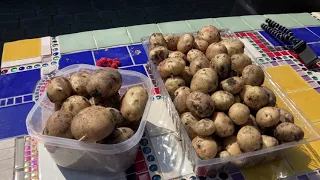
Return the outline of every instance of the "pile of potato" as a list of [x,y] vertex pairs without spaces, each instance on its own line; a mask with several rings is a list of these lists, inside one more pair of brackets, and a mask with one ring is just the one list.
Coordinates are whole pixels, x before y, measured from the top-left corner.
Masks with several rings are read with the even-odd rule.
[[263,70],[259,66],[252,64],[251,58],[244,54],[244,45],[239,39],[226,39],[220,36],[220,32],[216,27],[209,25],[203,27],[197,34],[196,39],[192,34],[176,35],[170,35],[164,36],[160,33],[155,33],[150,36],[149,41],[149,56],[151,61],[156,64],[159,72],[178,112],[182,123],[185,127],[188,134],[192,141],[193,146],[200,159],[211,159],[217,157],[224,157],[258,150],[275,146],[284,143],[303,139],[304,133],[301,128],[294,124],[294,117],[290,112],[284,109],[276,107],[276,97],[272,90],[262,85],[265,77]]
[[49,118],[46,123],[43,133],[45,135],[74,139],[87,142],[95,142],[103,144],[115,144],[123,142],[132,137],[139,126],[141,118],[148,100],[148,95],[145,89],[139,85],[128,89],[121,99],[118,92],[122,85],[122,77],[118,70],[108,67],[99,69],[91,73],[87,72],[76,72],[68,79],[65,77],[56,77],[52,79],[47,88],[47,96],[51,102],[55,103],[55,112]]

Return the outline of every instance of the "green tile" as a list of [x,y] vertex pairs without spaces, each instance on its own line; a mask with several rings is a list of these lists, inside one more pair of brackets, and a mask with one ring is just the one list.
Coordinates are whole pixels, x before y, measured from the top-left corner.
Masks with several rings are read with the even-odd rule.
[[130,38],[125,27],[121,27],[119,28],[115,28],[103,30],[99,30],[93,31],[95,39],[97,43],[98,48],[100,48],[112,46],[132,43]]
[[86,32],[85,32],[70,34],[58,36],[60,45],[60,52],[62,53],[66,53],[83,50],[96,49],[96,45],[93,38],[93,31],[88,31]]
[[220,27],[225,29],[225,28],[229,29],[234,32],[236,32],[252,30],[251,26],[250,28],[245,22],[244,23],[240,17],[221,17],[223,18],[218,18],[214,19],[219,23]]
[[286,28],[297,27],[301,27],[302,25],[290,17],[289,15],[285,14],[267,14],[269,15],[265,15],[265,17],[269,18],[283,26],[288,27]]
[[156,32],[160,32],[160,30],[156,24],[144,24],[146,25],[141,25],[131,26],[127,27],[129,33],[132,39],[133,43],[140,42],[142,37],[150,36],[152,33]]
[[191,29],[189,25],[185,22],[187,21],[171,21],[173,22],[158,23],[158,25],[163,34],[174,33],[174,34],[181,33],[188,33],[196,31],[192,29]]
[[199,31],[203,26],[210,25],[217,26],[215,27],[220,28],[219,24],[213,19],[211,18],[207,18],[203,19],[199,19],[189,20],[186,21],[194,31]]
[[261,29],[261,24],[264,23],[266,18],[264,16],[260,15],[250,15],[248,16],[241,16],[241,19],[246,23],[252,28],[255,30],[257,30]]
[[305,26],[316,26],[320,25],[320,21],[311,16],[311,14],[307,13],[293,13],[291,14],[287,14],[290,16],[301,24]]

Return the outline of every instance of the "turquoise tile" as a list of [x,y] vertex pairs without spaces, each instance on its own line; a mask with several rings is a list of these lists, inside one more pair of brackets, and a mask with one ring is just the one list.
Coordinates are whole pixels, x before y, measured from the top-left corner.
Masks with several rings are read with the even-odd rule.
[[303,26],[288,15],[286,14],[266,14],[268,15],[263,15],[268,18],[269,18],[283,26],[288,27],[286,28],[299,27]]
[[311,16],[311,14],[309,13],[293,13],[291,14],[287,14],[291,17],[297,21],[301,24],[305,26],[318,26],[320,25],[320,21]]
[[98,48],[120,45],[124,44],[128,44],[132,43],[130,38],[125,27],[121,27],[119,28],[115,28],[103,30],[99,30],[93,31],[94,37],[97,43]]
[[219,24],[221,27],[222,28],[227,29],[225,28],[229,29],[234,32],[238,32],[252,30],[251,26],[250,28],[245,22],[244,23],[240,17],[223,17],[221,18],[217,18],[215,19]]
[[146,25],[141,25],[131,26],[127,27],[129,33],[132,39],[133,43],[140,42],[141,42],[141,38],[144,37],[150,36],[151,34],[156,32],[160,32],[160,30],[156,24],[144,24]]
[[210,25],[217,26],[215,27],[220,28],[219,24],[212,18],[206,18],[204,19],[200,19],[188,20],[186,21],[194,31],[199,31],[203,26]]
[[174,21],[172,22],[158,23],[158,25],[163,34],[174,33],[174,34],[181,33],[188,33],[196,31],[192,29],[186,22],[187,21]]
[[97,48],[93,38],[93,31],[89,31],[85,32],[70,34],[58,36],[60,45],[60,52],[63,53],[67,53],[77,51],[85,50],[96,49]]
[[246,23],[252,28],[255,30],[257,30],[261,29],[261,24],[264,23],[266,18],[264,16],[260,15],[250,15],[248,16],[241,16],[241,19]]

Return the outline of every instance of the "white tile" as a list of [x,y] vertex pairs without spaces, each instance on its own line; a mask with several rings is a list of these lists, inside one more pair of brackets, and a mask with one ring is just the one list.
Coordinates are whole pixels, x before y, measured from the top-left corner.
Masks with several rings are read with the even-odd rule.
[[9,148],[0,150],[0,161],[6,159],[14,158],[14,154],[15,148],[13,147]]
[[14,171],[13,169],[7,169],[9,170],[0,171],[0,180],[12,180],[13,179],[13,175]]
[[14,164],[14,158],[10,158],[12,159],[8,159],[2,160],[0,162],[0,171],[11,169],[13,168]]
[[12,147],[15,147],[15,138],[9,138],[11,139],[0,140],[0,149],[4,149]]

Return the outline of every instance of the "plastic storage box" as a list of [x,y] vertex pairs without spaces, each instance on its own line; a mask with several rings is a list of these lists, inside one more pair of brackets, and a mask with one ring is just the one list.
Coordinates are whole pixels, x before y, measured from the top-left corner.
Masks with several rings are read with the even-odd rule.
[[[191,141],[182,123],[181,124],[179,115],[175,108],[171,98],[167,91],[155,64],[149,61],[148,67],[151,71],[156,83],[155,85],[159,88],[173,122],[178,130],[179,136],[182,141],[182,146],[193,166],[194,172],[199,176],[214,176],[219,170],[228,171],[229,168],[234,170],[234,167],[248,167],[267,162],[283,157],[283,153],[285,149],[296,146],[319,139],[319,135],[316,130],[316,129],[304,115],[287,96],[276,83],[272,81],[271,76],[265,71],[265,79],[264,86],[266,86],[273,90],[277,98],[277,104],[281,104],[295,116],[295,123],[302,128],[305,134],[303,140],[296,142],[285,143],[275,147],[247,153],[239,154],[239,155],[222,158],[216,158],[208,160],[201,160],[196,154]],[[221,31],[221,36],[223,37],[235,39],[237,38],[234,33],[226,29]],[[148,55],[148,37],[142,38],[142,42],[145,50]],[[245,53],[252,57],[253,57],[247,49],[245,49]],[[254,63],[263,68],[264,67],[255,60]],[[197,33],[193,33],[195,37]]]
[[[132,138],[119,144],[111,145],[79,142],[76,140],[62,138],[43,135],[42,133],[48,118],[53,112],[54,104],[50,102],[45,92],[40,98],[28,114],[26,122],[28,132],[32,138],[36,138],[39,142],[43,144],[51,155],[56,164],[63,167],[84,171],[96,173],[102,173],[106,174],[111,173],[116,173],[124,171],[129,168],[136,158],[139,142],[144,132],[145,127],[152,97],[153,86],[150,80],[144,75],[138,72],[123,70],[118,70],[122,76],[122,86],[120,90],[121,97],[126,92],[128,88],[135,86],[143,86],[147,91],[149,95],[149,98],[138,129]],[[74,72],[85,71],[92,72],[101,67],[80,64],[78,65],[71,65],[59,71],[55,76],[61,76],[70,77]]]

